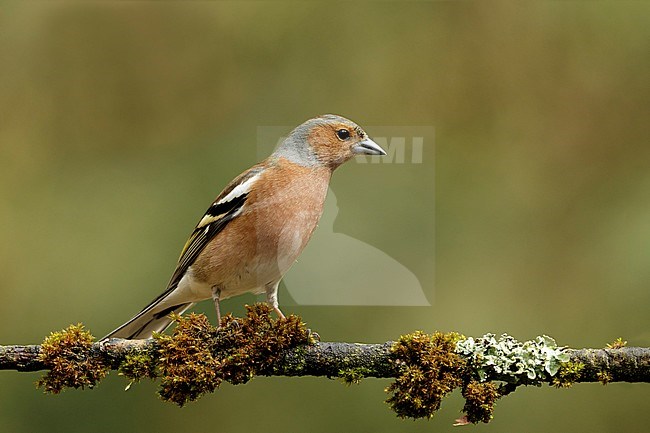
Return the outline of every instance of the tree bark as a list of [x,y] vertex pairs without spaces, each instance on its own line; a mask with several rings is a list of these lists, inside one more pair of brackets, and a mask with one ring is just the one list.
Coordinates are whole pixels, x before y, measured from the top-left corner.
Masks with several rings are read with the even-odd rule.
[[[341,371],[352,369],[361,373],[365,377],[392,378],[397,376],[397,371],[389,361],[389,352],[393,343],[369,344],[330,342],[320,342],[310,346],[302,346],[286,351],[281,359],[269,369],[257,374],[271,376],[314,376],[337,377]],[[650,382],[650,348],[624,347],[619,349],[567,349],[571,361],[585,364],[578,382],[603,382],[601,372],[607,371],[610,376],[607,382]],[[35,371],[46,370],[45,366],[39,359],[40,345],[9,345],[0,347],[0,370]],[[156,344],[154,340],[133,340],[112,339],[94,344],[91,351],[91,356],[98,357],[113,368],[117,367],[127,354],[150,349]]]

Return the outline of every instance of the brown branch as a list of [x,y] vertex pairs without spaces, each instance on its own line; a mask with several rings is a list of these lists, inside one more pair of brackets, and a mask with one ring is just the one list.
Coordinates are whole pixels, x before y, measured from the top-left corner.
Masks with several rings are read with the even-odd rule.
[[581,362],[585,366],[578,380],[580,382],[591,382],[602,381],[602,377],[598,377],[601,372],[606,371],[611,374],[610,382],[650,382],[650,348],[634,347],[624,347],[616,349],[569,349],[571,360],[575,362]]
[[437,412],[444,397],[455,389],[460,389],[465,400],[464,415],[456,421],[458,425],[491,421],[495,402],[523,385],[539,385],[549,383],[557,387],[568,387],[577,382],[650,382],[650,348],[625,347],[626,342],[619,338],[606,349],[570,349],[559,347],[550,336],[541,336],[521,342],[506,334],[499,336],[488,334],[478,338],[466,337],[454,332],[429,334],[419,331],[401,336],[399,341],[376,344],[317,342],[300,318],[295,316],[273,320],[269,305],[257,304],[248,308],[244,318],[223,317],[219,327],[212,326],[204,315],[173,316],[176,326],[171,336],[162,334],[150,340],[111,339],[97,342],[82,324],[71,325],[63,331],[51,333],[40,346],[0,346],[0,370],[36,371],[49,370],[37,383],[47,392],[56,394],[67,388],[93,388],[113,368],[133,383],[145,378],[158,378],[160,385],[158,393],[163,400],[182,406],[216,390],[224,380],[236,385],[246,383],[255,375],[276,376],[314,376],[337,377],[349,384],[366,377],[395,378],[385,391],[390,395],[386,401],[400,418],[429,418]]
[[[364,377],[392,378],[397,376],[397,371],[389,361],[389,351],[393,343],[371,344],[322,342],[307,346],[302,346],[286,351],[280,359],[269,369],[258,374],[272,376],[315,376],[338,377],[341,371],[352,370],[360,371]],[[650,348],[624,347],[617,349],[568,349],[570,361],[585,364],[578,382],[594,382],[603,381],[602,372],[609,372],[609,382],[650,382]],[[151,350],[154,340],[133,340],[111,339],[106,341],[93,344],[91,354],[115,369],[127,355]],[[34,371],[47,370],[39,359],[40,345],[9,345],[0,347],[0,370]]]

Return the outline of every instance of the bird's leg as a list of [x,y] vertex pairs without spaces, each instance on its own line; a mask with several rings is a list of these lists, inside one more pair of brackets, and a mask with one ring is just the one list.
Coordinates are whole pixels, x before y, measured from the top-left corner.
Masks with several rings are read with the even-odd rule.
[[281,319],[285,319],[285,316],[282,312],[277,305],[273,307],[273,308],[276,313]]
[[273,309],[276,313],[281,319],[285,319],[285,315],[280,311],[278,304],[277,296],[279,281],[274,283],[270,283],[265,286],[266,290],[267,303],[271,305]]
[[221,327],[221,323],[220,302],[221,288],[217,286],[213,286],[212,289],[212,297],[215,307],[216,311],[218,328]]

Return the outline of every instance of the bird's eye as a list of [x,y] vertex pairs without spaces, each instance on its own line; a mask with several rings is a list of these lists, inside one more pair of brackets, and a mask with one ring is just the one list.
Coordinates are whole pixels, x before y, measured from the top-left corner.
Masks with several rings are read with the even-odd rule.
[[337,137],[341,140],[345,140],[349,138],[350,136],[350,132],[346,129],[339,129],[341,130],[337,130],[336,133]]

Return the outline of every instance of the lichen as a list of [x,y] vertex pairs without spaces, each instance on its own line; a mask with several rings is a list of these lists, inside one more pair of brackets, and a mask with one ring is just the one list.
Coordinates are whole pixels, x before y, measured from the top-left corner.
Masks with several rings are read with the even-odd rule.
[[431,335],[416,330],[415,333],[402,336],[393,346],[390,353],[390,360],[400,374],[391,385],[385,391],[392,394],[386,401],[400,418],[431,418],[440,407],[442,399],[450,392],[463,385],[466,365],[465,360],[455,352],[457,341],[462,338],[459,334],[453,333],[446,334],[437,332]]
[[482,422],[487,423],[492,419],[495,404],[498,399],[512,392],[520,385],[541,385],[550,381],[559,386],[567,386],[579,379],[584,365],[570,362],[570,353],[563,347],[558,347],[554,340],[547,336],[540,336],[533,340],[520,342],[505,333],[498,338],[493,333],[477,338],[467,338],[455,333],[429,335],[419,332],[401,337],[394,345],[389,356],[398,373],[397,379],[385,390],[393,394],[387,401],[399,417],[431,418],[439,408],[443,397],[456,388],[460,388],[465,401],[463,416],[456,420],[456,426]]
[[567,362],[563,362],[559,369],[552,379],[551,384],[557,388],[568,388],[570,387],[581,378],[582,372],[586,366],[582,362],[568,361]]
[[476,339],[470,337],[457,343],[457,352],[466,357],[483,382],[486,378],[498,379],[512,384],[540,385],[548,380],[548,376],[555,376],[561,366],[569,360],[569,355],[563,347],[558,347],[554,339],[547,336],[540,336],[533,340],[521,342],[506,334],[501,335],[498,340],[494,334],[485,334],[484,336]]
[[219,328],[212,326],[204,315],[190,314],[184,317],[173,316],[177,326],[171,336],[161,335],[156,336],[159,347],[158,367],[161,379],[161,386],[159,394],[163,400],[172,402],[181,406],[200,397],[205,393],[212,392],[225,380],[233,384],[242,384],[247,382],[259,372],[269,369],[285,350],[296,346],[310,344],[313,340],[301,319],[295,316],[275,320],[271,318],[271,308],[265,304],[257,304],[253,306],[247,306],[247,316],[238,320],[230,315],[223,317]]
[[58,394],[66,388],[92,388],[103,378],[108,374],[109,366],[105,365],[100,358],[92,356],[91,351],[94,338],[81,323],[75,325],[71,325],[64,330],[52,333],[42,341],[39,359],[49,370],[37,383],[37,387],[42,387],[46,393]]

